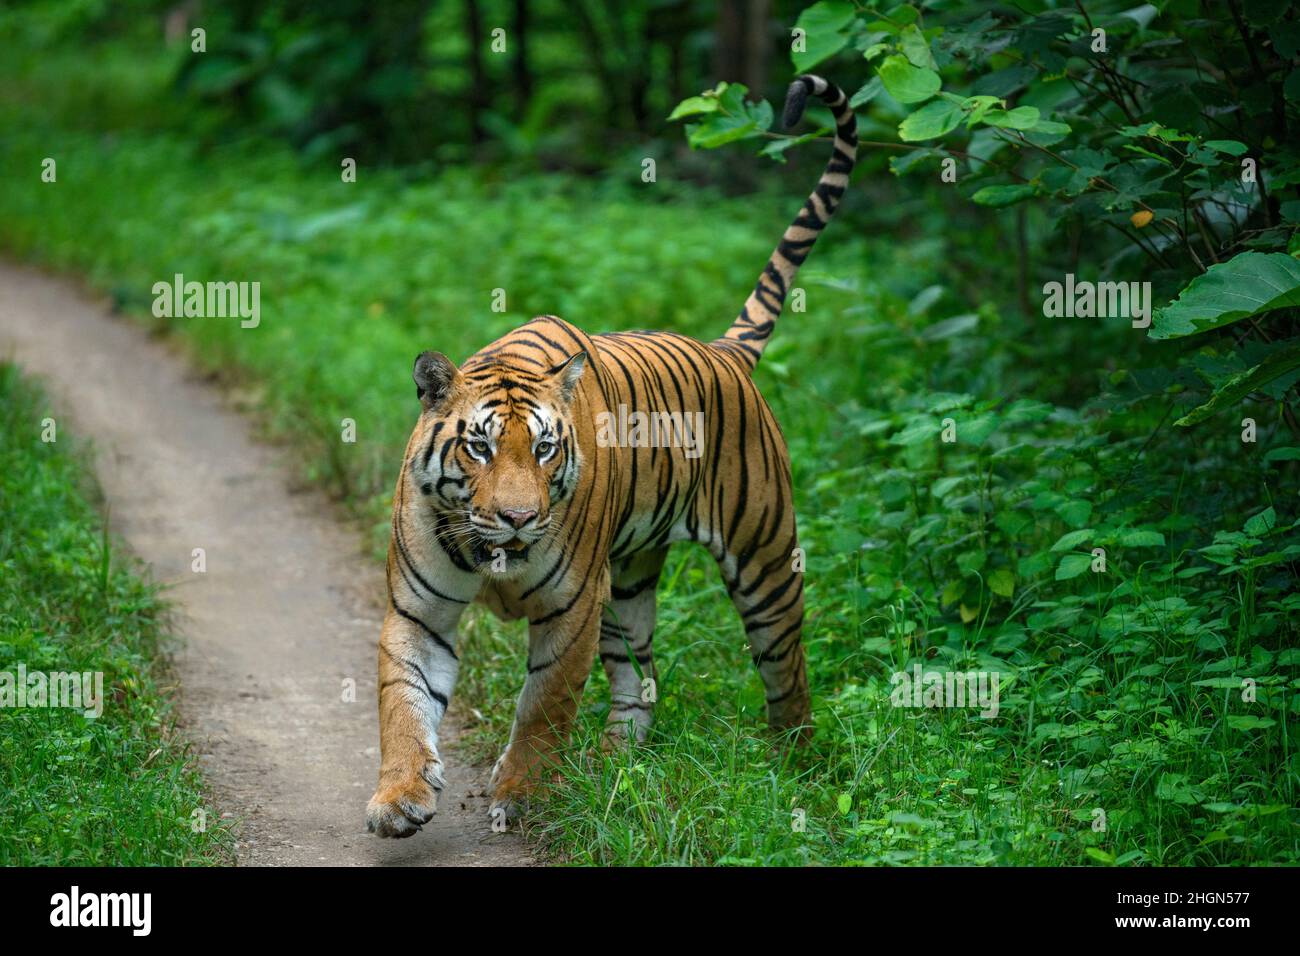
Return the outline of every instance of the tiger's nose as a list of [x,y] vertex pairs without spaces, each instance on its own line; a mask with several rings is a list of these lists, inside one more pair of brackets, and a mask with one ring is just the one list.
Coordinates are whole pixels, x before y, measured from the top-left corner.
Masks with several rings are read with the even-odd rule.
[[537,515],[537,510],[526,510],[504,509],[498,513],[517,529],[521,528]]

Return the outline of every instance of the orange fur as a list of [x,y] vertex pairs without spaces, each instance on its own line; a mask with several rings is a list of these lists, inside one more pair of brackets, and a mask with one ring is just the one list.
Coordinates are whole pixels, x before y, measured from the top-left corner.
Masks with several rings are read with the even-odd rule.
[[[463,608],[476,599],[505,619],[529,619],[528,671],[509,741],[493,772],[494,806],[509,810],[539,784],[556,750],[563,745],[597,653],[607,670],[613,697],[607,731],[613,740],[644,737],[650,722],[655,587],[670,543],[685,540],[701,542],[718,561],[766,687],[770,725],[805,737],[812,729],[802,636],[803,580],[793,565],[797,534],[788,454],[779,427],[750,375],[781,309],[789,283],[846,188],[857,139],[844,93],[819,78],[805,76],[791,88],[796,115],[809,92],[825,98],[838,120],[835,155],[803,210],[784,236],[737,319],[723,337],[709,344],[668,332],[624,332],[591,336],[555,316],[538,317],[480,350],[458,368],[436,352],[417,358],[415,378],[422,406],[396,486],[388,566],[389,606],[380,640],[381,773],[368,813],[371,830],[385,836],[408,836],[433,814],[443,775],[436,736],[457,672],[456,626]],[[628,412],[653,415],[667,430],[623,433]]]

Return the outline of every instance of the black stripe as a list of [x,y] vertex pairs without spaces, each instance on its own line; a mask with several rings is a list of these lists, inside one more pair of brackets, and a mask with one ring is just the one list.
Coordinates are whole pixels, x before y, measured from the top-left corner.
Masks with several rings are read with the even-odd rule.
[[451,655],[453,659],[459,660],[454,649],[448,642],[417,617],[407,611],[390,599],[393,608],[399,615],[417,625],[433,640],[435,644]]

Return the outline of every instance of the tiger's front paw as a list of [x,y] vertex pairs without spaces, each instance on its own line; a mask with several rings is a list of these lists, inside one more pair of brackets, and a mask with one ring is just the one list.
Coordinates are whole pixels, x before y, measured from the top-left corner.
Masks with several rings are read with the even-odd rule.
[[432,819],[436,812],[438,795],[445,785],[442,761],[436,757],[426,763],[418,774],[399,776],[395,770],[391,775],[381,774],[380,784],[367,806],[367,830],[381,837],[405,838],[411,836]]

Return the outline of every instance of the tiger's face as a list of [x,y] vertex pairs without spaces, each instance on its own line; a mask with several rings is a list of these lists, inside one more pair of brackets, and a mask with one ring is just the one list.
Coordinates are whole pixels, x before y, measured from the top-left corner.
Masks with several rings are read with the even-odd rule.
[[438,526],[452,544],[465,545],[475,565],[521,565],[530,555],[530,550],[553,530],[556,509],[572,496],[579,477],[581,460],[572,402],[585,365],[586,355],[581,351],[553,369],[533,373],[498,365],[470,365],[464,373],[438,352],[424,352],[417,358],[413,375],[423,410],[419,428],[424,430],[411,461],[417,485],[439,518]]

